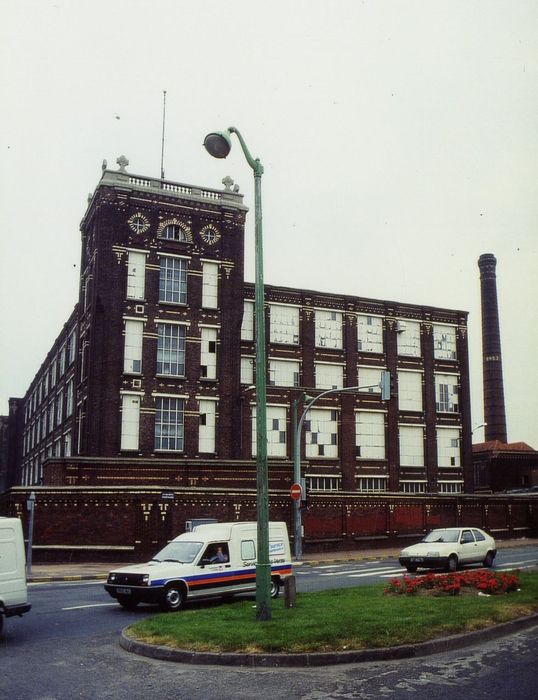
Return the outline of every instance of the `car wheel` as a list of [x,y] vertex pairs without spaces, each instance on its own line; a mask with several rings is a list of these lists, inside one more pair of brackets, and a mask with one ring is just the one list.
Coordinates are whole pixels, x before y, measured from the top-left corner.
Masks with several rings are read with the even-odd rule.
[[179,585],[172,584],[165,589],[161,605],[162,609],[166,611],[177,611],[183,606],[185,599],[185,592]]
[[280,588],[280,584],[279,579],[275,578],[271,578],[270,598],[277,598],[279,594]]
[[409,564],[407,565],[406,566],[407,572],[412,573],[416,573],[418,566],[413,564]]
[[117,598],[119,604],[124,608],[128,610],[132,610],[135,609],[139,602],[137,599],[132,596],[128,595],[118,595]]
[[491,568],[493,565],[494,556],[492,552],[488,552],[483,562],[484,567]]
[[457,556],[453,554],[449,556],[447,570],[452,573],[456,571],[458,567],[458,560]]

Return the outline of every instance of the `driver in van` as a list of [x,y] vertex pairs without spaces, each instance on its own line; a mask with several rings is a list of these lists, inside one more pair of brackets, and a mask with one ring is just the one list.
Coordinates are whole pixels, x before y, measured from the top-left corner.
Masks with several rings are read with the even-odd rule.
[[223,552],[223,548],[219,545],[217,548],[216,552],[210,559],[210,563],[223,563],[228,561],[228,556]]

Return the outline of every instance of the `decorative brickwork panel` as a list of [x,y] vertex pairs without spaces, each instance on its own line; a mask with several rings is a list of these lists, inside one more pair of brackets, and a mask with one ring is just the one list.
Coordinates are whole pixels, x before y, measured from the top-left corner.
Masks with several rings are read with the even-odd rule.
[[404,534],[421,532],[423,528],[423,504],[407,504],[405,505],[396,505],[394,508],[392,523],[392,529],[397,531],[400,534]]
[[347,518],[347,532],[354,538],[375,537],[386,536],[388,529],[388,511],[387,504],[375,504],[364,506],[353,506]]

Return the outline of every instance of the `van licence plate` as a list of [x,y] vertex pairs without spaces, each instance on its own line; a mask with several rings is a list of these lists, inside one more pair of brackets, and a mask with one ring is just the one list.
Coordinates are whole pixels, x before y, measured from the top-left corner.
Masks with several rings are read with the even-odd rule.
[[423,562],[423,557],[411,557],[411,562],[415,563],[419,563]]
[[116,591],[119,594],[130,595],[132,592],[131,588],[123,587],[118,587],[117,586]]

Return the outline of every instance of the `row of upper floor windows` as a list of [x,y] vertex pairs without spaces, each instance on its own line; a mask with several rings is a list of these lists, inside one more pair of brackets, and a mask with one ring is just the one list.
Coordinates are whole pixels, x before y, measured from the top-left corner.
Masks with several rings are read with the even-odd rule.
[[[310,459],[337,459],[339,455],[339,410],[330,408],[313,408],[308,411],[304,425],[305,458]],[[184,451],[185,423],[185,397],[156,395],[155,400],[153,450],[179,452]],[[357,459],[386,460],[386,414],[382,411],[356,410],[355,415],[355,450]],[[290,414],[288,407],[267,404],[266,411],[267,452],[269,457],[289,458],[291,449]],[[123,393],[122,398],[121,425],[121,450],[140,450],[140,436],[141,394]],[[400,466],[424,466],[425,452],[425,427],[420,425],[399,425]],[[461,446],[460,429],[456,427],[438,427],[436,433],[438,467],[461,467]],[[214,452],[216,448],[216,434],[218,418],[218,402],[210,399],[199,399],[199,452]],[[251,452],[254,457],[257,450],[256,406],[251,406]]]
[[47,404],[43,407],[26,421],[23,432],[23,455],[26,455],[34,449],[54,431],[63,421],[72,416],[74,404],[74,380],[71,378],[54,396],[48,399]]
[[50,360],[48,365],[44,369],[41,377],[27,398],[25,406],[25,422],[28,422],[42,404],[55,389],[57,383],[64,375],[68,369],[75,361],[77,345],[77,340],[76,329],[72,329],[64,342]]
[[[300,345],[300,307],[269,303],[269,342],[289,345]],[[313,309],[315,330],[315,346],[319,348],[344,349],[344,313],[338,311],[323,309]],[[357,314],[357,347],[360,352],[369,353],[383,353],[383,317]],[[402,356],[422,357],[421,340],[421,322],[410,320],[398,320],[396,324],[398,354]],[[456,326],[444,324],[433,324],[434,355],[435,359],[444,359],[453,360],[457,359],[457,343]],[[246,340],[254,340],[254,302],[245,300],[241,339]]]
[[[424,411],[424,372],[399,370],[397,374],[398,404],[399,410]],[[435,372],[434,376],[436,407],[437,412],[458,413],[460,409],[459,402],[459,375]],[[305,386],[301,379],[301,362],[293,360],[268,359],[268,382],[269,386],[294,387]],[[335,363],[314,362],[314,388],[321,390],[344,389],[344,366]],[[381,374],[385,369],[381,367],[368,367],[358,365],[358,386],[360,390],[380,395]],[[252,385],[254,381],[254,358],[243,356],[241,360],[241,384]]]

